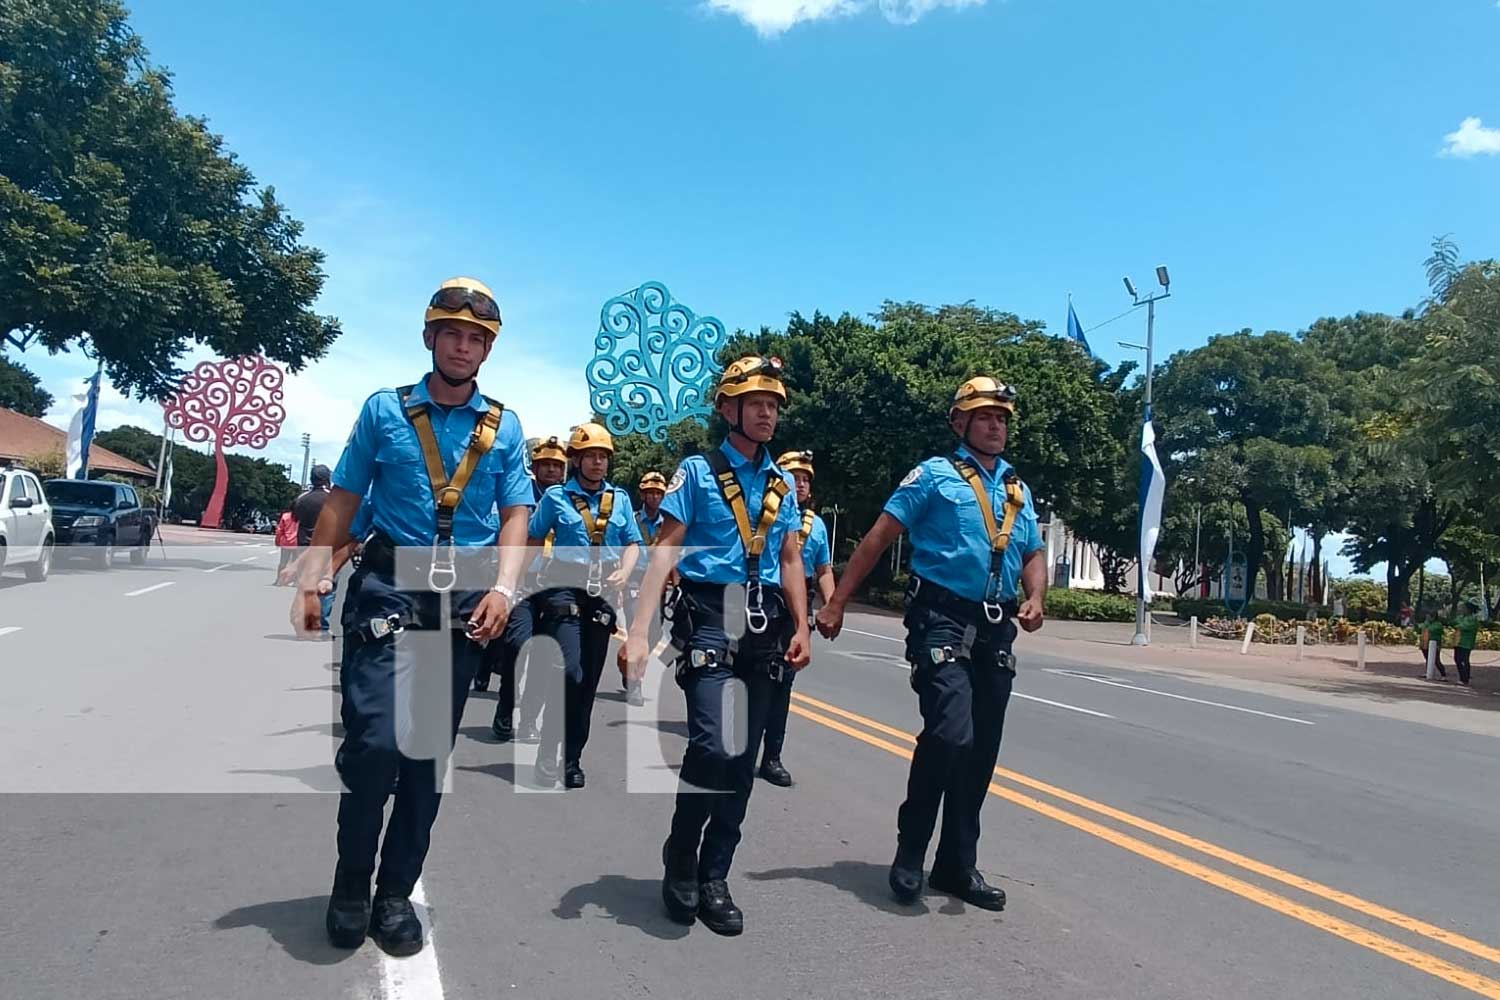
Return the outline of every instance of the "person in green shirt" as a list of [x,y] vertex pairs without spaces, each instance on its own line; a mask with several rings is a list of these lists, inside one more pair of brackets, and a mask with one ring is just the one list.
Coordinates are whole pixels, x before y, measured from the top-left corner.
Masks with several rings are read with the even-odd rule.
[[1454,657],[1460,683],[1466,686],[1470,684],[1471,667],[1470,656],[1476,644],[1479,626],[1478,605],[1473,601],[1467,601],[1464,607],[1465,613],[1456,621],[1457,633],[1457,640],[1454,652]]
[[1437,642],[1437,650],[1434,660],[1436,669],[1440,676],[1446,679],[1447,675],[1441,659],[1441,652],[1443,637],[1443,624],[1439,621],[1436,609],[1430,609],[1427,614],[1426,619],[1418,628],[1418,637],[1421,651],[1425,660],[1431,643]]

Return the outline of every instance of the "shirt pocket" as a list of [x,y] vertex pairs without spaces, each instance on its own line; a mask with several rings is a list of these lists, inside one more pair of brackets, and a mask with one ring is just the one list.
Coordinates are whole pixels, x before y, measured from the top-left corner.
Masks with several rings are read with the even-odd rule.
[[929,505],[929,511],[935,527],[944,532],[956,544],[976,531],[987,537],[986,531],[973,489],[965,482],[945,479],[937,485],[941,503]]

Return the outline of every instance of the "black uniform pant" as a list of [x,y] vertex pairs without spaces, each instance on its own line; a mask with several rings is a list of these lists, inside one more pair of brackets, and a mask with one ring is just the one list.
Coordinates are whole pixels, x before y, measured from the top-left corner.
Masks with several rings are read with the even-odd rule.
[[536,595],[536,633],[550,637],[557,642],[562,654],[564,707],[562,712],[544,710],[545,722],[538,760],[555,759],[560,744],[564,763],[577,764],[588,741],[595,698],[614,628],[615,612],[602,598],[591,597],[582,588],[561,588]]
[[[774,760],[780,758],[784,744],[795,676],[795,672],[788,668],[783,681],[776,687],[766,723],[764,742],[764,758]],[[806,582],[806,593],[810,608],[815,594],[815,578],[809,577]]]
[[[1013,620],[1007,619],[1001,626],[978,628],[972,642],[965,643],[966,627],[945,613],[916,604],[906,614],[908,660],[912,663],[912,685],[918,696],[923,725],[910,766],[907,795],[898,813],[898,856],[909,867],[921,868],[941,808],[942,830],[932,869],[952,872],[976,865],[981,809],[993,778],[1014,674],[1001,657],[1009,653],[1017,631]],[[932,650],[952,649],[955,659],[934,661]]]
[[[778,684],[770,667],[783,664],[791,631],[779,592],[767,587],[764,594],[770,621],[763,635],[746,632],[740,639],[731,664],[729,656],[730,637],[725,633],[722,588],[695,590],[697,597],[684,597],[673,623],[673,641],[687,661],[679,666],[678,682],[686,695],[688,738],[671,827],[671,844],[673,851],[697,851],[700,882],[728,877],[754,783],[756,756]],[[715,662],[691,667],[692,652],[712,653]],[[725,699],[732,687],[736,696]]]
[[[390,575],[362,568],[351,580],[343,612],[345,639],[340,675],[344,737],[334,760],[344,786],[338,809],[337,848],[341,870],[362,877],[374,873],[379,852],[378,886],[382,892],[408,896],[421,873],[441,798],[439,769],[446,765],[480,655],[480,647],[441,620],[438,594],[398,592]],[[452,647],[450,675],[439,680],[411,649],[418,643],[446,642]],[[401,634],[375,638],[368,632],[368,621],[394,614],[415,616],[420,624]],[[454,591],[449,595],[455,617],[466,618],[478,604],[483,591]],[[394,801],[382,844],[381,837],[384,808],[394,791]]]
[[479,677],[487,679],[490,672],[498,675],[499,683],[495,722],[510,721],[516,706],[516,691],[519,684],[520,657],[521,651],[534,634],[534,607],[531,597],[519,602],[512,611],[500,638],[487,646]]
[[1471,649],[1460,647],[1454,647],[1454,659],[1460,682],[1466,685],[1470,684],[1471,670]]

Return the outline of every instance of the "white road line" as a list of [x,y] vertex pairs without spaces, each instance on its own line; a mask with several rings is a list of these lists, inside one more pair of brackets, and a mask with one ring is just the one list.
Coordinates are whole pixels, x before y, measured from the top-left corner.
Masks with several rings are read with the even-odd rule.
[[242,563],[250,562],[259,558],[259,555],[253,555],[239,561]]
[[22,630],[22,627],[18,626],[10,626],[6,627],[0,627],[0,636],[3,636],[17,632]]
[[[1104,719],[1114,719],[1115,717],[1109,714],[1089,709],[1071,705],[1013,691],[1011,696]],[[843,631],[873,638],[883,639],[892,642],[904,644],[904,640],[899,638],[877,634],[845,627]]]
[[900,638],[868,632],[846,627],[841,631],[864,636],[904,644],[904,640]]
[[444,996],[437,957],[435,937],[421,879],[414,886],[410,897],[420,916],[426,916],[424,923],[427,934],[426,946],[414,956],[396,959],[381,952],[382,1000],[443,1000]]
[[1013,691],[1012,697],[1040,703],[1054,707],[1106,719],[1116,718],[1106,713],[1071,705]]
[[1048,672],[1115,687],[1242,713],[1255,715],[1293,723],[1311,726],[1316,724],[1311,721],[1243,707],[1138,686],[1107,678],[1048,668]]
[[176,581],[168,581],[125,593],[124,597],[135,597],[174,585]]
[[228,567],[233,564],[227,563],[223,564],[220,564],[203,571],[206,573],[213,573]]

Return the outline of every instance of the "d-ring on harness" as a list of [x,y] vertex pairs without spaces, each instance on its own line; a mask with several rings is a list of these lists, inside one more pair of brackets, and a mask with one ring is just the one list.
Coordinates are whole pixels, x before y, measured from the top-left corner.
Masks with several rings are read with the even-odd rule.
[[427,580],[430,591],[447,594],[456,584],[455,549],[452,536],[454,516],[467,486],[483,457],[493,446],[503,417],[504,405],[487,397],[488,411],[475,426],[466,450],[450,480],[425,403],[412,403],[410,398],[414,385],[398,389],[403,406],[419,440],[436,505],[436,532],[432,546],[430,567]]
[[706,455],[722,497],[733,513],[746,556],[747,574],[746,599],[746,628],[756,636],[765,633],[770,621],[765,610],[760,574],[760,561],[765,549],[769,532],[779,515],[783,500],[790,490],[786,481],[774,467],[768,474],[758,523],[752,532],[744,493],[726,455],[718,449]]

